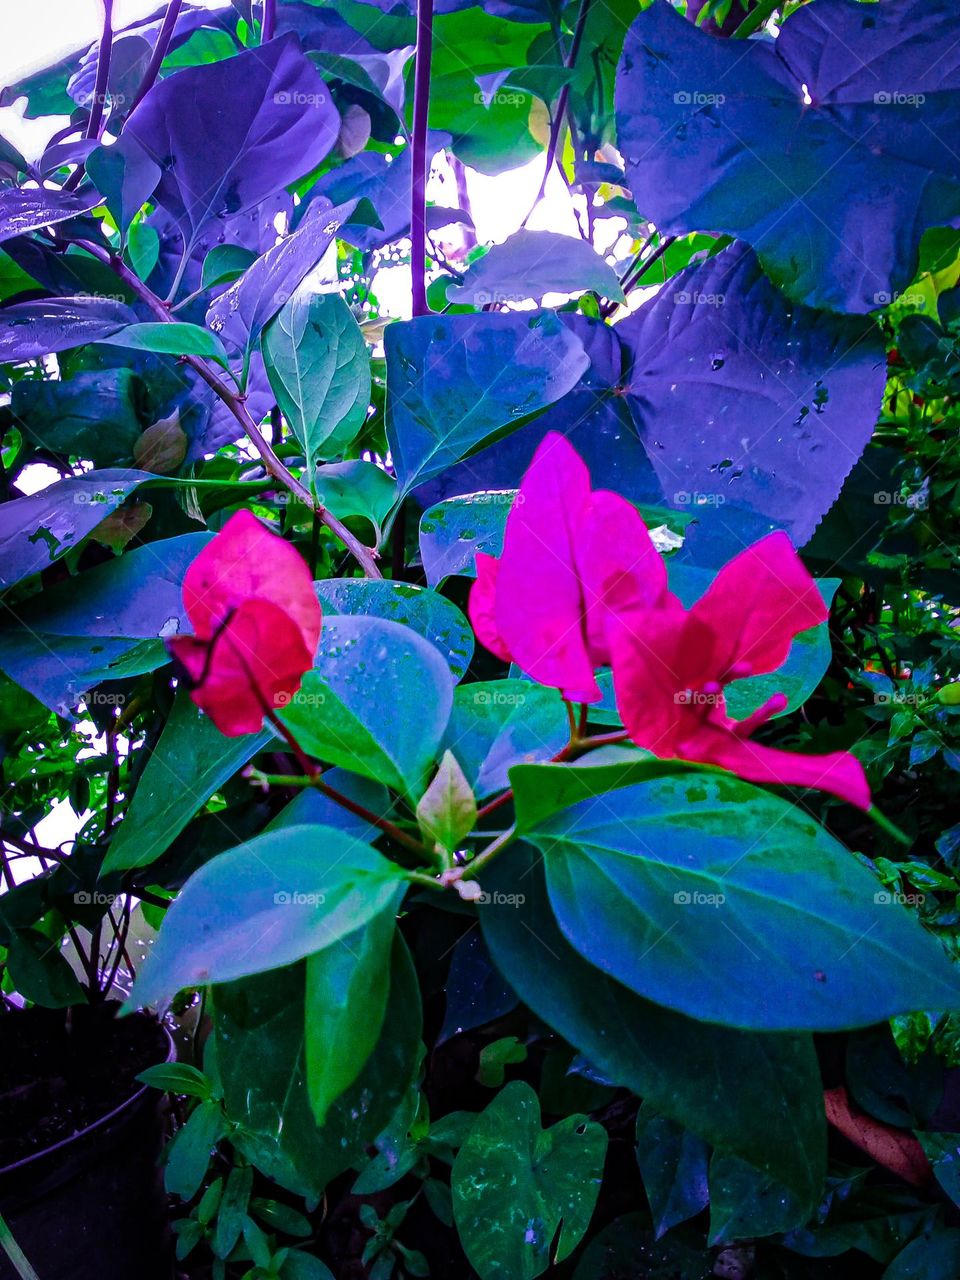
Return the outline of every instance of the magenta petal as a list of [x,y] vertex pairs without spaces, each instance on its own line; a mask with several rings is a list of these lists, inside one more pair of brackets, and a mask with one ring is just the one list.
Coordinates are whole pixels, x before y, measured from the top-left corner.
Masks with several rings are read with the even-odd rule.
[[591,495],[575,548],[579,574],[586,606],[587,645],[593,665],[609,665],[610,657],[607,639],[607,625],[610,614],[658,606],[667,591],[667,573],[664,559],[655,548],[646,525],[635,507],[620,495],[607,491],[596,491]]
[[705,727],[683,753],[686,757],[726,768],[750,782],[805,787],[828,792],[864,810],[871,807],[870,791],[862,766],[850,753],[837,752],[819,756],[789,752],[760,745],[720,729]]
[[495,614],[499,561],[486,553],[478,552],[476,556],[477,577],[471,588],[468,601],[469,618],[478,639],[487,649],[504,662],[511,662],[512,656],[497,628]]
[[720,570],[710,587],[690,612],[711,627],[716,638],[712,653],[704,655],[704,678],[723,680],[737,662],[748,664],[753,675],[775,671],[786,659],[793,639],[798,633],[826,620],[829,612],[819,591],[785,533],[776,531],[740,553]]
[[503,552],[496,576],[495,629],[515,662],[534,680],[572,694],[588,692],[590,702],[601,697],[594,675],[594,666],[587,649],[581,585],[576,567],[575,538],[590,496],[589,474],[583,461],[564,437],[550,432],[543,440],[523,478],[520,491],[508,517]]

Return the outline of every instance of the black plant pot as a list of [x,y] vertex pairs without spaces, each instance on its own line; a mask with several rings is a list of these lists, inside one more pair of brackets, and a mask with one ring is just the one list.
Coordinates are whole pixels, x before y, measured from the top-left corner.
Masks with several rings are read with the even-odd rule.
[[[0,1170],[0,1211],[23,1253],[42,1280],[173,1280],[173,1265],[167,1206],[159,1163],[164,1138],[163,1095],[143,1085],[117,1107],[73,1135]],[[174,1058],[173,1042],[164,1028],[157,1026],[157,1060]],[[0,1248],[0,1280],[18,1280],[18,1273]]]

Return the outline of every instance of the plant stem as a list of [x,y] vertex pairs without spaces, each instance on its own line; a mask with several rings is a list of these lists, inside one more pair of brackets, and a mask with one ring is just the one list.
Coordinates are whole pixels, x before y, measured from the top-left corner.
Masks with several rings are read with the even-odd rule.
[[426,291],[426,225],[427,137],[431,62],[433,38],[433,0],[417,0],[417,30],[412,140],[411,217],[411,254],[412,312],[413,317],[428,314]]
[[[524,228],[545,194],[547,183],[556,158],[569,98],[569,83],[565,83],[561,89],[549,132],[544,171],[540,186],[532,206],[521,223],[521,228]],[[569,51],[564,63],[567,69],[572,70],[575,66],[579,54],[591,0],[581,0],[580,7]]]
[[[310,492],[283,464],[247,410],[244,397],[221,380],[199,356],[185,355],[180,358],[199,375],[232,412],[259,454],[267,472],[317,516],[345,545],[369,578],[381,578],[382,574],[375,561],[375,553],[350,532],[343,523],[325,508],[317,504]],[[89,241],[76,241],[78,245],[111,268],[120,279],[130,287],[161,322],[172,322],[169,308],[118,256]]]
[[741,39],[748,37],[765,24],[776,10],[782,6],[783,0],[762,0],[755,9],[745,17],[738,27],[734,30],[730,38]]
[[155,82],[171,41],[182,4],[182,0],[170,0],[155,45],[130,109],[128,117],[152,87]]
[[913,840],[890,820],[874,805],[867,812],[867,816],[883,831],[898,843],[907,848],[912,846]]
[[21,1280],[41,1280],[21,1250],[4,1218],[0,1214],[0,1246],[13,1266]]
[[403,847],[416,854],[418,858],[432,862],[433,857],[429,850],[420,842],[389,820],[380,816],[329,786],[323,779],[320,767],[306,755],[289,728],[279,718],[273,710],[267,712],[267,718],[275,729],[290,747],[304,772],[305,778],[260,774],[258,779],[277,785],[309,785],[354,815],[370,823]]
[[113,0],[102,0],[104,15],[102,34],[99,49],[93,101],[85,133],[86,139],[99,139],[102,126],[111,58],[113,33],[112,24]]
[[261,45],[272,39],[274,36],[276,28],[276,0],[263,0],[261,27],[261,36],[260,41]]

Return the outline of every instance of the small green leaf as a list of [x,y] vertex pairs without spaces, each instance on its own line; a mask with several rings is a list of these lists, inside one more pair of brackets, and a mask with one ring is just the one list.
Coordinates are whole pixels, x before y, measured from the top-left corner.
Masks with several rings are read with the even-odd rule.
[[152,1088],[178,1095],[186,1095],[208,1100],[212,1095],[212,1083],[204,1073],[192,1065],[185,1063],[174,1062],[160,1064],[146,1069],[135,1078]]
[[179,322],[145,322],[127,326],[109,337],[99,340],[104,344],[169,355],[194,355],[213,360],[225,368],[229,368],[229,362],[225,349],[217,336],[210,331],[197,325]]
[[480,1052],[477,1078],[479,1083],[488,1088],[499,1088],[504,1084],[506,1066],[525,1062],[528,1055],[526,1046],[514,1036],[502,1038],[483,1047]]
[[544,1132],[541,1128],[540,1107],[536,1094],[526,1082],[516,1081],[506,1086],[477,1118],[453,1166],[451,1182],[456,1226],[468,1259],[483,1280],[530,1280],[546,1271],[554,1258],[558,1262],[569,1256],[589,1226],[599,1190],[608,1138],[602,1126],[581,1115],[569,1116]]
[[15,990],[28,1000],[45,1008],[57,1009],[86,1003],[86,995],[61,949],[59,941],[53,941],[39,930],[28,928],[14,931],[9,940],[6,964],[10,980]]
[[477,822],[477,804],[473,791],[453,753],[447,749],[442,757],[437,773],[417,804],[416,814],[421,830],[428,842],[450,856],[460,841],[472,831]]
[[220,1103],[212,1100],[205,1100],[197,1106],[182,1129],[178,1131],[167,1150],[164,1180],[167,1191],[186,1201],[192,1199],[199,1189],[209,1166],[213,1149],[226,1132],[225,1121]]
[[356,437],[364,423],[370,403],[371,383],[369,355],[362,333],[347,303],[336,293],[316,293],[308,281],[301,284],[264,331],[261,342],[267,374],[281,410],[305,452],[308,477],[316,484],[315,469],[318,462],[337,457]]

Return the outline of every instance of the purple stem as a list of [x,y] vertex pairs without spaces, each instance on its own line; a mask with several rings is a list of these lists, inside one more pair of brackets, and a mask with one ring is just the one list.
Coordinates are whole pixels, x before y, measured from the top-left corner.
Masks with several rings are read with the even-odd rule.
[[128,115],[134,110],[155,82],[164,58],[169,48],[183,0],[170,0],[149,62],[135,96]]
[[430,74],[433,38],[433,0],[417,0],[417,32],[412,142],[411,218],[412,316],[428,314],[426,292],[426,198],[427,164],[426,149],[430,87]]
[[[544,170],[539,190],[533,204],[521,224],[521,228],[525,227],[545,193],[547,183],[555,161],[569,98],[569,82],[562,86],[557,102],[556,110],[551,123]],[[564,65],[571,70],[575,67],[581,46],[591,0],[581,0],[580,7],[569,52]]]
[[276,25],[276,0],[263,0],[260,43],[264,44],[275,36]]
[[112,24],[113,0],[102,0],[104,13],[103,30],[98,55],[97,70],[94,91],[94,98],[86,130],[86,138],[91,139],[99,139],[102,126],[111,57],[113,33]]

